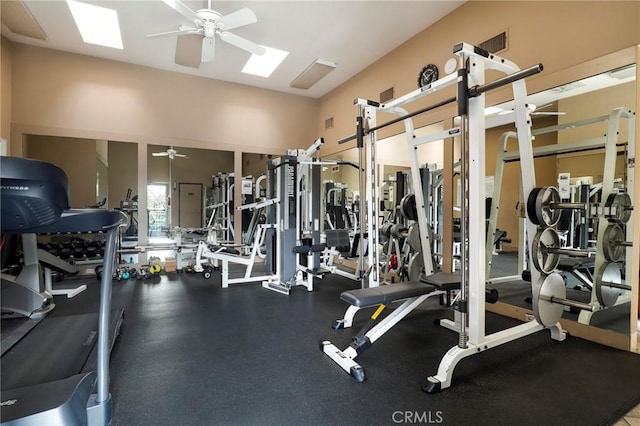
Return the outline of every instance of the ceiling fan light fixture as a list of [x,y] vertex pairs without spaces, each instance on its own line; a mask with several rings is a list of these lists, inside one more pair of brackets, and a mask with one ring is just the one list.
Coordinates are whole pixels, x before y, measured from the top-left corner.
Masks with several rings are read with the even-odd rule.
[[117,11],[115,10],[80,2],[73,0],[65,0],[68,6],[83,40],[85,43],[120,49],[123,49],[123,45],[118,18]]
[[304,89],[308,89],[314,85],[323,78],[330,72],[336,68],[336,63],[321,59],[317,59],[309,65],[306,69],[291,82],[290,86],[294,88]]
[[244,73],[258,76],[268,78],[273,72],[284,60],[288,56],[289,52],[269,47],[262,46],[266,51],[261,55],[253,54],[249,59],[241,71]]

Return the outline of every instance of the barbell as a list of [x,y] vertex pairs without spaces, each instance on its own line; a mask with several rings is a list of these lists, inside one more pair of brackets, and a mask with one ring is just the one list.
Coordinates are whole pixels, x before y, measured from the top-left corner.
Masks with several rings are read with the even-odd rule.
[[620,296],[624,291],[631,290],[631,286],[623,283],[619,264],[613,263],[604,263],[596,273],[594,285],[598,302],[602,305],[608,307],[614,306]]
[[593,312],[597,310],[597,307],[587,303],[566,299],[566,289],[563,277],[559,274],[554,272],[545,277],[544,275],[540,277],[541,282],[539,295],[535,311],[539,322],[546,327],[550,327],[557,323],[562,316],[565,306],[573,307],[579,309]]
[[542,226],[555,226],[561,218],[561,209],[586,209],[586,203],[577,203],[561,202],[560,194],[556,188],[552,186],[543,186],[545,187],[534,188],[529,194],[527,201],[527,215],[534,224]]
[[532,260],[535,268],[542,273],[549,274],[555,271],[562,254],[574,257],[589,257],[592,253],[591,251],[566,248],[560,248],[560,240],[555,228],[545,228],[539,230],[534,237],[532,243]]
[[623,229],[618,223],[608,225],[605,231],[602,243],[603,245],[603,254],[608,262],[616,262],[624,256],[626,247],[631,247],[633,242],[625,241],[625,235]]
[[631,198],[628,193],[611,193],[607,198],[605,205],[605,209],[604,216],[611,222],[623,224],[628,222],[631,216],[633,209]]

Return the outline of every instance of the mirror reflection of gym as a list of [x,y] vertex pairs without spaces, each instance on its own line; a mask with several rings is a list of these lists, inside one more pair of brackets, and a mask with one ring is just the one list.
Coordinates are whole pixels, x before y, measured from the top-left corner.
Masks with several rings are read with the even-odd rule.
[[229,174],[233,172],[233,152],[201,149],[185,147],[175,147],[160,145],[147,145],[147,207],[149,238],[157,240],[170,239],[172,230],[178,227],[183,229],[202,228],[207,225],[210,218],[214,178],[218,173]]
[[[134,143],[48,135],[25,135],[25,157],[52,163],[64,170],[69,180],[71,206],[75,208],[93,207],[111,209],[121,209],[128,215],[128,224],[120,231],[137,239],[137,210],[132,199],[137,193],[137,145]],[[45,249],[64,260],[80,263],[102,262],[100,257],[102,240],[102,235],[83,234],[75,236],[38,236],[38,240]]]
[[[630,65],[579,81],[570,83],[530,96],[530,103],[539,105],[532,113],[536,172],[538,186],[552,186],[558,189],[561,202],[574,208],[563,209],[554,235],[547,231],[544,238],[553,240],[557,248],[544,247],[545,259],[559,257],[558,269],[564,279],[568,298],[583,303],[607,307],[594,313],[578,306],[564,309],[563,319],[590,325],[625,335],[629,334],[630,285],[625,283],[626,268],[625,249],[630,242],[626,222],[594,218],[593,210],[597,204],[605,206],[608,202],[601,197],[603,185],[612,186],[617,194],[632,193],[627,165],[629,150],[634,148],[629,139],[635,116],[632,110],[636,104],[635,65]],[[522,263],[522,209],[526,203],[516,184],[520,171],[516,156],[511,153],[516,144],[508,142],[501,175],[497,154],[500,150],[500,139],[510,128],[503,126],[487,131],[487,175],[492,175],[486,191],[500,189],[499,195],[487,193],[498,198],[499,204],[494,204],[495,222],[493,226],[507,231],[511,242],[495,245],[490,265],[492,280],[500,291],[502,302],[521,308],[531,308],[530,302],[520,291],[518,281],[529,266]],[[607,250],[615,252],[615,261],[602,261],[602,253],[596,257],[597,242],[607,231],[616,236],[607,239]],[[603,135],[612,134],[612,127],[615,133],[615,147],[606,154]],[[493,108],[493,117],[508,113],[510,102]],[[605,174],[605,158],[609,158],[609,169]],[[501,276],[508,279],[501,283]],[[596,285],[601,281],[608,285]]]

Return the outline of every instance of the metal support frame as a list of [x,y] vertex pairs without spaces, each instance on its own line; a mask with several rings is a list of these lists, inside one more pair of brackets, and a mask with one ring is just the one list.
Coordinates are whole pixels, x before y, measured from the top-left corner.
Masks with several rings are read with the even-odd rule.
[[[468,216],[468,232],[463,235],[462,249],[470,254],[468,264],[462,262],[462,276],[468,273],[468,280],[463,278],[458,307],[460,312],[459,343],[448,351],[441,361],[436,375],[428,378],[424,388],[428,392],[436,392],[450,386],[455,367],[461,359],[545,329],[538,313],[538,301],[540,294],[539,272],[532,270],[532,289],[536,321],[532,321],[489,335],[485,335],[485,292],[487,272],[485,250],[486,233],[484,192],[485,164],[485,91],[511,84],[514,95],[515,119],[521,162],[523,194],[529,194],[535,187],[535,174],[533,160],[531,121],[526,105],[526,86],[523,79],[542,70],[541,64],[522,71],[512,62],[465,43],[454,46],[454,53],[458,56],[463,67],[456,75],[450,75],[429,85],[383,105],[364,100],[356,100],[370,117],[374,108],[400,115],[398,119],[370,129],[370,134],[375,134],[375,130],[395,122],[404,121],[412,165],[413,188],[422,188],[420,175],[415,152],[417,145],[410,118],[428,108],[409,114],[401,106],[453,84],[458,84],[458,108],[460,126],[432,137],[442,139],[458,135],[468,139],[468,149],[463,149],[463,163],[466,150],[468,157],[468,174],[464,166],[460,177],[467,182],[463,186],[463,198],[468,197],[468,209],[474,215],[467,215],[463,203],[462,222]],[[361,368],[353,359],[358,355],[355,349],[339,350],[328,342],[323,342],[323,351],[354,376],[362,373]],[[422,191],[415,191],[422,247],[430,246],[426,229],[425,202]],[[567,336],[558,322],[549,327],[553,340],[564,340]],[[494,70],[507,75],[486,85],[484,79],[486,70]],[[535,236],[536,226],[529,220],[526,225],[528,235]],[[419,301],[409,299],[403,306],[408,306]],[[346,316],[355,314],[356,309],[349,309]],[[441,106],[452,101],[448,100],[435,106]],[[429,265],[430,261],[425,260],[425,265]]]
[[[485,102],[483,90],[476,95],[468,98],[468,106],[467,117],[461,117],[461,122],[468,118],[468,207],[474,214],[468,216],[468,236],[467,245],[469,254],[468,271],[468,300],[461,300],[468,308],[468,327],[463,320],[460,327],[461,333],[468,333],[468,340],[461,338],[459,344],[449,350],[441,361],[436,375],[428,378],[423,390],[430,392],[439,391],[450,386],[455,367],[461,359],[544,329],[539,321],[526,323],[486,336],[485,329],[486,245],[485,204],[484,200],[485,154]],[[472,87],[482,87],[495,88],[495,84],[484,85],[484,70],[494,70],[507,74],[507,84],[511,84],[514,93],[515,117],[522,167],[522,182],[524,194],[528,194],[535,186],[535,177],[531,139],[530,117],[526,105],[526,86],[522,78],[522,71],[512,62],[463,43],[457,47],[456,53],[464,64],[468,63],[468,85]],[[563,341],[566,335],[558,323],[550,327],[552,338]],[[534,296],[534,312],[538,310],[536,305],[540,290],[536,275],[532,280],[532,292]],[[535,234],[535,225],[528,220],[527,227],[529,236]],[[463,236],[463,250],[466,245]]]
[[[194,271],[199,272],[204,272],[203,260],[208,259],[216,263],[221,261],[222,288],[227,288],[231,284],[239,284],[251,282],[262,282],[266,280],[273,280],[277,277],[274,275],[268,275],[252,276],[253,266],[255,265],[256,257],[259,256],[259,251],[265,229],[274,227],[274,225],[260,225],[256,231],[250,253],[249,257],[245,257],[231,254],[224,252],[224,246],[216,250],[211,250],[206,242],[199,241],[196,253],[196,259],[194,267]],[[239,278],[229,278],[229,263],[244,265],[245,269],[243,276]]]
[[294,247],[302,245],[302,238],[310,238],[313,244],[320,244],[320,171],[314,163],[312,157],[320,148],[324,142],[324,138],[317,138],[307,150],[290,150],[287,155],[272,160],[269,165],[268,186],[271,195],[278,199],[278,203],[271,207],[270,221],[276,225],[267,235],[267,244],[275,243],[267,257],[267,268],[273,272],[272,276],[262,282],[262,287],[288,295],[293,286],[303,286],[309,291],[313,290],[313,275],[309,271],[320,265],[320,253],[312,253],[306,256],[307,265],[302,265],[298,254],[294,252]]

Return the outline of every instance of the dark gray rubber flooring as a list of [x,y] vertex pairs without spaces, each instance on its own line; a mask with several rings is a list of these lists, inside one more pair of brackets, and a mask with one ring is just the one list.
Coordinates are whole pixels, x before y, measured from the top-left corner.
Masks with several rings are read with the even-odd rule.
[[[431,301],[401,322],[358,359],[367,372],[368,381],[359,385],[319,350],[319,341],[327,339],[344,349],[352,336],[367,320],[367,311],[358,314],[354,329],[335,331],[329,325],[343,314],[347,305],[338,298],[341,292],[358,284],[334,275],[317,282],[313,294],[299,287],[287,297],[252,284],[221,289],[218,273],[208,282],[199,275],[173,274],[154,281],[136,282],[120,336],[113,351],[112,364],[113,425],[382,425],[412,422],[453,425],[588,425],[611,424],[640,402],[640,356],[574,338],[561,342],[552,341],[548,332],[541,332],[463,360],[456,369],[452,387],[438,394],[429,395],[419,391],[425,377],[436,373],[440,359],[457,341],[457,334],[434,325],[434,320],[450,314]],[[488,334],[518,323],[512,320],[489,314],[486,321]]]

